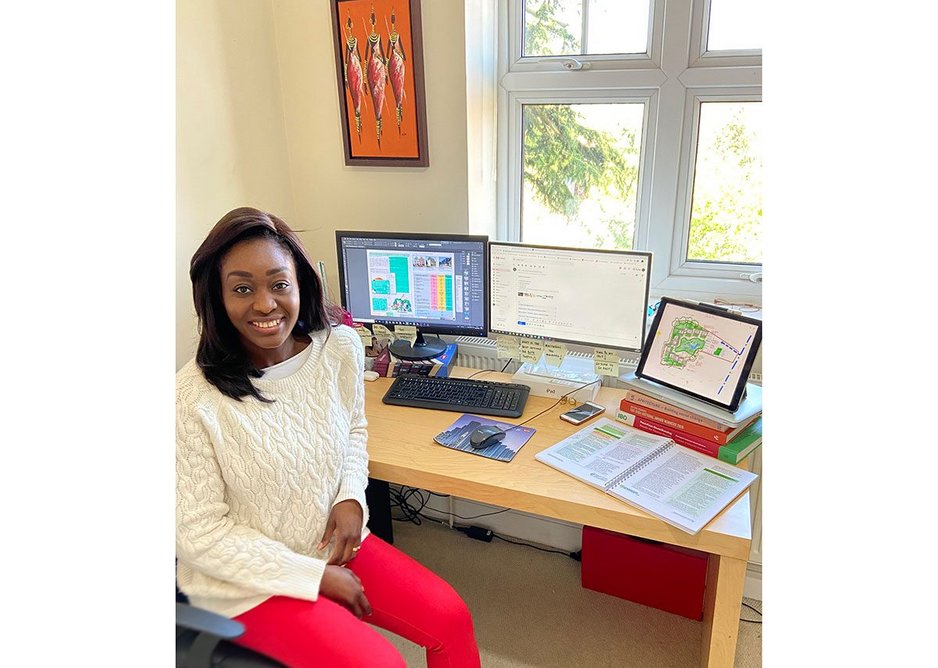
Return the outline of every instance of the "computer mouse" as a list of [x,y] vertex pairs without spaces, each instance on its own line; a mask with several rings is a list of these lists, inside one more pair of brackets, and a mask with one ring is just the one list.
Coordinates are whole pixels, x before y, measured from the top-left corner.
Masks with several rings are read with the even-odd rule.
[[499,442],[505,438],[506,432],[498,427],[493,425],[484,425],[471,433],[470,438],[470,445],[476,449],[482,449]]

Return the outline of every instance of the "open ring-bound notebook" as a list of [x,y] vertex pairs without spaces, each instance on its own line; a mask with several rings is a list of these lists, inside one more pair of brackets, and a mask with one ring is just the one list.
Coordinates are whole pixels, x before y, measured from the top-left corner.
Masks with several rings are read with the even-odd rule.
[[536,459],[601,490],[689,533],[695,534],[751,485],[757,475],[676,444],[668,438],[643,432],[607,418],[602,418],[536,455]]

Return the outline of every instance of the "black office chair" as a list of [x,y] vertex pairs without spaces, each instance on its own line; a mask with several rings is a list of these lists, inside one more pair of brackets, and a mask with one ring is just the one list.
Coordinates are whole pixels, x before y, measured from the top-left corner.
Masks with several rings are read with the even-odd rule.
[[176,668],[285,668],[282,664],[268,657],[229,641],[242,635],[244,631],[244,625],[239,622],[205,610],[191,606],[177,590],[176,615]]
[[[228,618],[190,605],[187,598],[177,587],[176,592],[176,668],[286,668],[283,664],[229,641],[243,634],[245,625]],[[369,479],[366,495],[369,507],[377,509],[371,513],[369,524],[371,531],[389,543],[393,543],[393,532],[391,518],[388,482]]]

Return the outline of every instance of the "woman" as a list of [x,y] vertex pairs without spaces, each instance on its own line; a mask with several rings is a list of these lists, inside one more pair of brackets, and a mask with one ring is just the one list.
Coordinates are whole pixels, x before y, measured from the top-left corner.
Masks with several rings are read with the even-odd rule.
[[403,660],[390,643],[362,619],[426,647],[428,667],[480,666],[469,610],[455,591],[429,570],[368,532],[366,427],[363,381],[364,354],[357,333],[338,322],[339,310],[325,301],[323,287],[298,237],[280,218],[249,207],[228,212],[214,227],[191,259],[190,274],[201,334],[196,357],[177,373],[177,581],[194,605],[240,620],[247,632],[237,641],[295,668],[306,666],[404,666]]

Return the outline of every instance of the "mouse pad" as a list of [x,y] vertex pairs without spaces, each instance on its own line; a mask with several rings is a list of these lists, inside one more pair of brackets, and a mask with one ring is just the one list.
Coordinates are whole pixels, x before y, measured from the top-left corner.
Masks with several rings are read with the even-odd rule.
[[[464,414],[445,430],[434,437],[434,441],[446,447],[501,461],[509,462],[527,441],[532,437],[536,430],[531,427],[515,425],[471,414]],[[470,434],[483,425],[495,425],[506,432],[505,438],[499,442],[484,448],[474,449],[470,443]]]

